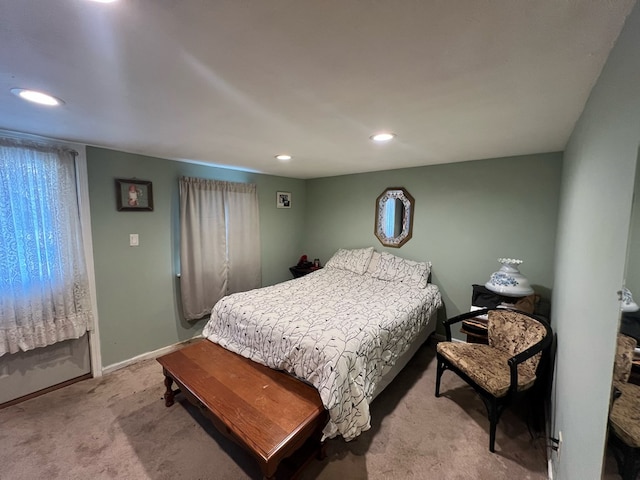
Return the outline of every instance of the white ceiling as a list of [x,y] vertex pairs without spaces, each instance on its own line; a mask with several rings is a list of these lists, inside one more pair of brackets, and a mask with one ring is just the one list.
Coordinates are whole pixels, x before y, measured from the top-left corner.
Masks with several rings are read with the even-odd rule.
[[[635,0],[200,0],[123,0],[109,5],[82,0],[0,0],[0,128],[165,158],[190,160],[297,178],[306,178],[562,150]],[[10,94],[11,87],[39,88],[63,99],[66,105],[56,108],[29,104]],[[377,130],[391,130],[399,135],[393,143],[377,146],[367,138]],[[276,161],[274,155],[287,152],[295,157],[287,163]]]

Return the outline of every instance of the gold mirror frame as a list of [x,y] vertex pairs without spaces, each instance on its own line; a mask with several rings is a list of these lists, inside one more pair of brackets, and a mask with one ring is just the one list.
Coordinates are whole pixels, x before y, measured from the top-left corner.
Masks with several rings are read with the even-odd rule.
[[[399,248],[412,238],[414,199],[404,187],[389,187],[377,197],[375,207],[375,222],[374,233],[383,246],[390,247]],[[388,216],[390,209],[386,206],[390,200],[395,203],[393,219]],[[395,227],[393,233],[389,227],[392,223]]]

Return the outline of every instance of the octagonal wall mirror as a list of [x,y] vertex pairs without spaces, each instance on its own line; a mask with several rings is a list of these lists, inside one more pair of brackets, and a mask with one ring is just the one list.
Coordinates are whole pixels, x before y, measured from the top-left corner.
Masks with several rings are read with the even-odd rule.
[[374,233],[383,246],[399,248],[412,238],[412,228],[414,204],[414,199],[404,187],[395,187],[393,188],[388,188],[376,199],[375,212],[375,224]]

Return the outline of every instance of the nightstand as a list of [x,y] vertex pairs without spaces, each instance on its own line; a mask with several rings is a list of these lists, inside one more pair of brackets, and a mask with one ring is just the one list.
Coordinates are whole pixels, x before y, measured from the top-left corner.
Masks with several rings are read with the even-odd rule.
[[467,320],[463,320],[460,332],[466,334],[468,343],[475,343],[488,344],[487,320],[475,317]]
[[323,267],[313,267],[315,266],[307,267],[303,267],[293,266],[289,268],[289,269],[294,278],[298,278],[313,272],[321,268]]

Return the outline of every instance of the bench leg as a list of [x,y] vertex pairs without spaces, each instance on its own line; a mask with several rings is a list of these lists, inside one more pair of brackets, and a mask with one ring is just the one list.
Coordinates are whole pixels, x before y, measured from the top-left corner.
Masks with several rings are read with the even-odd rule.
[[320,444],[316,455],[316,459],[320,461],[324,460],[327,456],[327,453],[326,442],[320,442]]
[[276,473],[277,465],[261,465],[261,467],[263,475],[263,480],[275,480],[276,478]]
[[174,403],[174,392],[172,389],[173,379],[165,372],[164,384],[166,388],[165,395],[164,393],[165,406],[168,407],[172,406]]

